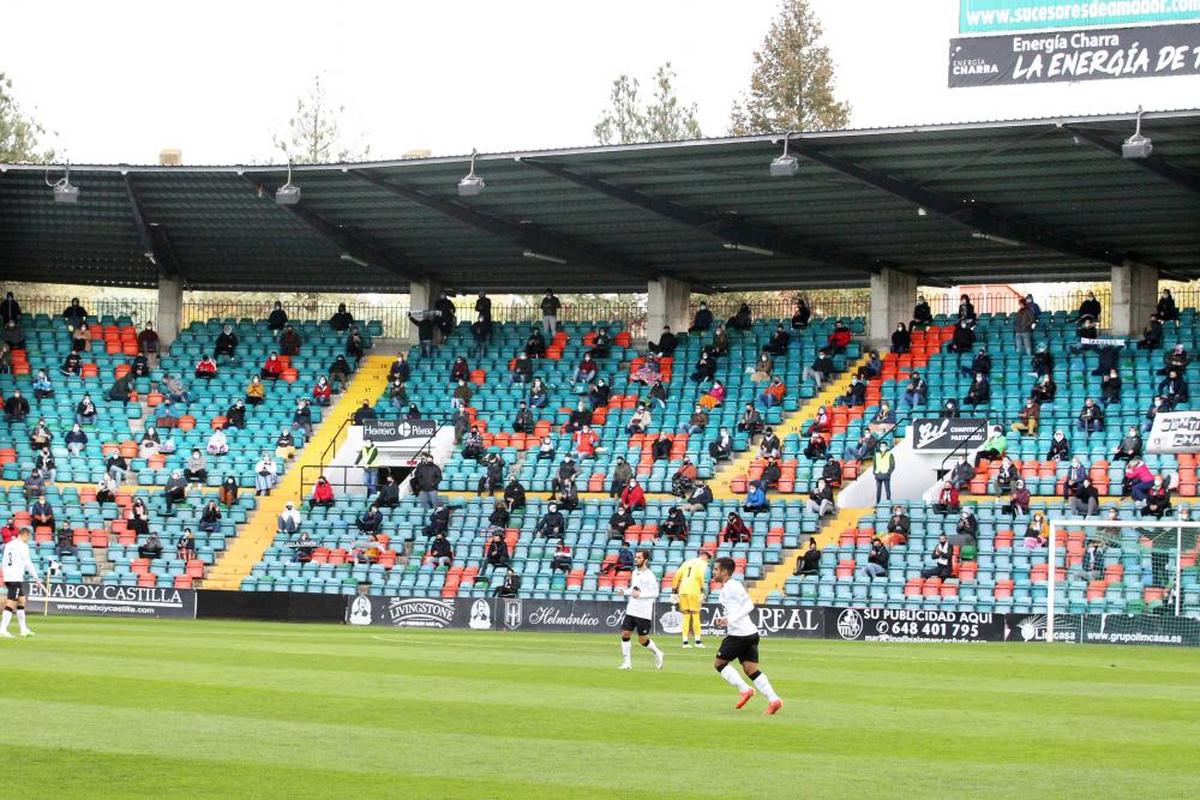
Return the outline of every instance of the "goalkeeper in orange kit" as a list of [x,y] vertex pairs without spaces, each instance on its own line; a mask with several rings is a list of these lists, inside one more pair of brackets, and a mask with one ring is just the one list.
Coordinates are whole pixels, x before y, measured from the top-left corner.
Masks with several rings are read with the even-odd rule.
[[700,610],[707,583],[707,569],[711,554],[706,550],[701,550],[697,557],[684,562],[675,573],[672,584],[683,619],[682,630],[683,647],[687,648],[692,646],[689,640],[689,631],[693,631],[692,635],[696,647],[702,648]]

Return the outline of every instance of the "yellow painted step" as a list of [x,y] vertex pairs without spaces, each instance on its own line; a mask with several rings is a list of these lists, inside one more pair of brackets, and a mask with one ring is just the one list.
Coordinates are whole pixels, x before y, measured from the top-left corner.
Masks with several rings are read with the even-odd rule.
[[309,465],[317,465],[322,452],[330,445],[344,420],[366,400],[373,405],[387,386],[387,372],[394,357],[387,355],[373,355],[365,358],[345,391],[329,409],[308,443],[269,496],[260,498],[258,506],[204,581],[204,588],[236,590],[275,539],[277,518],[287,501],[301,502],[300,496],[302,467]]
[[[761,579],[750,584],[747,589],[755,603],[764,603],[769,594],[774,591],[782,592],[787,579],[793,575],[796,560],[807,548],[808,542],[806,537],[799,547],[784,552],[782,563],[773,566]],[[834,515],[824,518],[822,524],[813,537],[817,540],[818,548],[822,550],[829,546],[837,543],[843,530],[857,527],[859,520],[870,511],[858,508],[849,508],[837,511]]]
[[[832,406],[835,400],[846,393],[858,368],[867,361],[865,354],[857,360],[849,364],[844,372],[834,380],[826,383],[822,390],[803,404],[794,412],[784,414],[780,424],[773,426],[777,435],[782,439],[789,434],[802,432],[805,422],[816,416],[817,409],[823,405]],[[758,451],[756,447],[752,447],[747,451],[737,454],[735,458],[721,466],[715,475],[711,485],[715,499],[739,499],[740,495],[734,494],[729,485],[734,478],[748,474]]]

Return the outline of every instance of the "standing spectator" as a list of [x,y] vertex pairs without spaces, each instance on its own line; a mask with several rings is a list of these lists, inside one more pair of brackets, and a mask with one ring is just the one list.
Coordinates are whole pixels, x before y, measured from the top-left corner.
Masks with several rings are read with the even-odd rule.
[[795,330],[805,330],[808,326],[812,315],[811,306],[805,297],[799,297],[796,302],[796,310],[791,319],[791,327]]
[[364,483],[368,497],[377,492],[378,482],[378,471],[374,466],[379,456],[379,450],[370,439],[365,439],[354,463],[362,468]]
[[890,451],[886,442],[880,441],[873,459],[873,468],[876,485],[876,505],[879,505],[884,494],[889,502],[892,500],[890,481],[895,468],[895,461],[894,456]]
[[173,514],[173,506],[178,503],[186,502],[188,485],[186,480],[182,477],[182,472],[178,470],[174,470],[164,487],[164,496],[166,504],[166,513],[168,516]]
[[543,317],[543,328],[547,339],[553,338],[557,330],[558,320],[558,315],[562,305],[561,301],[556,297],[552,290],[548,288],[540,304]]
[[1120,404],[1121,398],[1122,381],[1117,370],[1113,368],[1102,378],[1101,385],[1101,402],[1105,409],[1114,404]]
[[702,333],[708,331],[712,326],[714,319],[712,312],[708,308],[706,302],[701,301],[693,318],[692,324],[688,330],[688,334],[693,334]]
[[14,322],[19,321],[21,314],[21,308],[19,304],[15,299],[13,292],[7,292],[4,300],[0,304],[0,324],[6,325],[10,322]]
[[858,570],[858,577],[872,580],[886,577],[890,558],[888,549],[877,535],[873,540],[869,551],[867,564]]
[[1037,320],[1033,310],[1023,297],[1018,302],[1018,308],[1013,321],[1015,342],[1018,356],[1023,352],[1031,356],[1033,352],[1032,341],[1032,333]]
[[420,463],[413,471],[412,484],[418,497],[418,501],[424,508],[433,508],[439,501],[437,491],[443,476],[442,470],[433,460],[432,455],[424,454]]
[[1163,323],[1170,322],[1175,322],[1178,327],[1180,315],[1170,289],[1163,289],[1156,307],[1156,315]]
[[610,498],[615,498],[620,495],[633,477],[633,469],[623,456],[617,456],[610,479],[609,494]]
[[236,359],[236,351],[239,341],[238,337],[234,333],[231,325],[226,324],[214,343],[214,356],[228,356],[231,360]]
[[255,478],[256,496],[269,496],[276,482],[277,467],[274,459],[270,453],[264,452],[255,469]]
[[284,329],[288,321],[288,315],[283,309],[281,301],[274,301],[273,309],[268,316],[267,325],[269,331],[276,333]]

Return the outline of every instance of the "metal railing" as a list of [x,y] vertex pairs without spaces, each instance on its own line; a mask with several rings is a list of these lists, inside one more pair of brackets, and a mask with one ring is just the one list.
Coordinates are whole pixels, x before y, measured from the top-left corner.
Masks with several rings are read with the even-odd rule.
[[[842,290],[835,293],[817,291],[782,294],[773,299],[748,301],[753,317],[761,319],[790,319],[795,312],[798,299],[803,296],[809,303],[814,318],[833,318],[866,317],[869,311],[870,299],[868,290]],[[716,296],[704,300],[716,320],[722,323],[737,312],[743,302],[739,299]],[[689,311],[693,316],[698,308],[699,299],[690,304]]]
[[[1111,328],[1112,310],[1112,294],[1110,286],[1100,285],[1091,290],[1082,288],[1044,294],[1035,294],[1034,298],[1043,312],[1065,311],[1073,313],[1077,311],[1089,291],[1093,292],[1102,309],[1099,327],[1103,329]],[[982,292],[966,292],[978,314],[1004,314],[1015,313],[1018,308],[1018,302],[1026,293],[1018,286],[1012,289]],[[920,291],[929,303],[933,314],[957,315],[962,291],[954,289],[939,289],[923,287]],[[1195,308],[1200,302],[1200,287],[1190,286],[1171,290],[1178,308]]]
[[[85,290],[79,294],[81,304],[90,314],[98,318],[109,316],[117,319],[127,317],[139,327],[148,321],[155,322],[157,317],[157,300],[119,297],[107,298],[89,298]],[[56,318],[70,305],[70,299],[52,296],[18,297],[22,312],[34,315],[43,314]]]
[[[186,327],[195,321],[204,322],[210,319],[244,319],[265,320],[274,308],[274,301],[210,300],[185,300],[182,307],[181,327]],[[364,323],[370,320],[381,320],[384,337],[404,337],[409,333],[408,304],[378,305],[367,303],[346,303],[346,309],[357,322]],[[291,321],[328,321],[338,310],[338,303],[316,302],[284,304],[284,309]]]
[[[342,422],[330,442],[321,453],[316,464],[305,465],[301,467],[301,499],[307,498],[319,477],[324,474],[331,484],[343,491],[350,485],[347,481],[348,471],[362,469],[355,465],[332,465],[333,458],[348,435],[348,429],[354,424],[352,416],[347,416]],[[417,452],[431,452],[432,444],[446,423],[439,422],[433,433],[417,448]],[[333,480],[330,475],[341,475],[341,482]],[[356,482],[356,486],[363,485]]]
[[[959,453],[964,461],[968,457],[966,452],[970,449],[971,437],[967,437],[948,453],[944,457],[937,471],[939,481],[943,478],[947,471],[946,464]],[[971,429],[972,435],[982,432],[986,435],[989,423],[987,419],[977,420],[975,425]]]

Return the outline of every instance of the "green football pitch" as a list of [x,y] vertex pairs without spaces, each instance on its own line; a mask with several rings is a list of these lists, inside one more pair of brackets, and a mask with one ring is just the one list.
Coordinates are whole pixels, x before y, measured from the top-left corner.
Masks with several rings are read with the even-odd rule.
[[668,654],[664,671],[655,672],[648,654],[635,646],[634,671],[621,673],[615,636],[411,630],[261,623],[141,621],[38,617],[35,639],[0,641],[0,709],[6,797],[377,797],[566,798],[968,796],[1195,797],[1200,774],[1195,755],[1200,736],[1200,652],[1095,646],[878,644],[769,640],[762,646],[762,665],[787,703],[778,716],[766,717],[760,696],[742,711],[734,711],[735,692],[712,671],[713,649],[681,651],[675,639],[660,638]]

